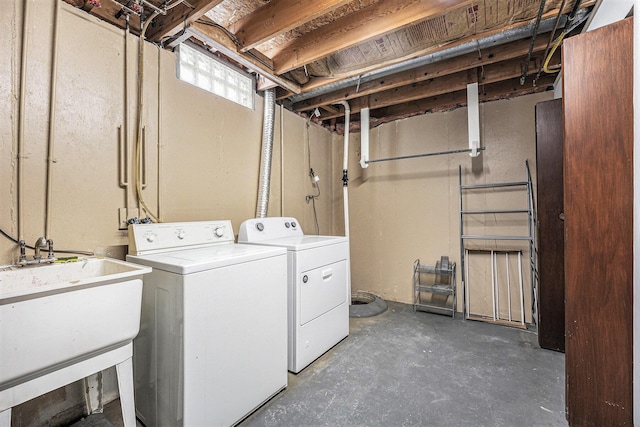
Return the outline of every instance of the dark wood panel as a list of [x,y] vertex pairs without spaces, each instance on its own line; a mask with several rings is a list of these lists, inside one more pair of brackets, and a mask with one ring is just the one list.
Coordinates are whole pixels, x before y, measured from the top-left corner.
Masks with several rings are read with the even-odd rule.
[[633,321],[632,256],[633,173],[632,38],[632,20],[628,19],[567,40],[563,47],[564,97],[565,237],[566,343],[566,376],[568,421],[571,426],[632,426],[632,360],[633,356],[632,325]]
[[563,352],[565,348],[564,260],[563,183],[563,146],[562,99],[550,100],[536,104],[537,204],[538,230],[538,264],[539,272],[538,295],[538,340],[542,348]]

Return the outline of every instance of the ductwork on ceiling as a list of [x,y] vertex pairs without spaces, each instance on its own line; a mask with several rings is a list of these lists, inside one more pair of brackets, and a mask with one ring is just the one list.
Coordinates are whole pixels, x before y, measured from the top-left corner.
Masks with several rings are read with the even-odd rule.
[[[535,23],[525,26],[511,29],[483,38],[471,41],[418,58],[406,61],[346,79],[295,95],[288,98],[292,103],[296,103],[331,92],[354,86],[418,67],[442,61],[473,52],[531,37]],[[557,18],[553,17],[542,20],[538,28],[538,33],[550,32],[553,28]],[[589,12],[585,9],[580,9],[575,16],[577,21]],[[563,28],[567,22],[567,17],[562,15],[558,27]]]

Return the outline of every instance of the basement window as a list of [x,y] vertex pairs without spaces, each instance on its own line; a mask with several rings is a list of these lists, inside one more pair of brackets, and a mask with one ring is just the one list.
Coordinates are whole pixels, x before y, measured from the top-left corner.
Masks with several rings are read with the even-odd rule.
[[255,82],[251,75],[228,64],[209,53],[182,43],[179,48],[178,63],[178,78],[183,81],[194,85],[200,88],[254,110]]

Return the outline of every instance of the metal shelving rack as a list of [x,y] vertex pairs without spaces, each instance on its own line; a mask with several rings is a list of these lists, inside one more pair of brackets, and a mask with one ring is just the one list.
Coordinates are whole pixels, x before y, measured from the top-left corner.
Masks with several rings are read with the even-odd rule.
[[[469,317],[469,308],[467,303],[468,295],[466,285],[468,281],[465,267],[466,242],[470,240],[519,241],[527,241],[529,245],[530,272],[532,295],[532,319],[537,325],[537,303],[536,286],[538,277],[537,268],[536,227],[535,207],[531,175],[528,159],[525,163],[526,175],[526,181],[476,184],[462,184],[462,167],[459,165],[459,217],[460,239],[460,258],[462,266],[463,312],[465,320]],[[478,235],[464,234],[464,215],[482,215],[492,214],[498,216],[504,214],[520,214],[527,215],[528,225],[528,235]],[[463,207],[463,192],[486,189],[502,189],[510,187],[519,187],[525,189],[527,193],[527,207],[519,209],[508,209],[468,210]]]
[[[456,286],[456,264],[449,262],[448,257],[443,257],[434,265],[422,264],[418,258],[414,263],[413,269],[414,299],[414,311],[423,311],[451,315],[454,319],[457,305]],[[451,305],[446,303],[451,296]],[[430,298],[427,300],[425,294],[429,294]]]

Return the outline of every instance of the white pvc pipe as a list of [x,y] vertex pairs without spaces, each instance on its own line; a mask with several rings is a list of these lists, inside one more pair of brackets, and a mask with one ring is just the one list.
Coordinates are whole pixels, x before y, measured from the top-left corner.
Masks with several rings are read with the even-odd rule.
[[[349,136],[350,114],[350,107],[347,101],[340,101],[338,104],[343,106],[345,109],[345,123],[344,132],[343,165],[343,177],[347,174],[348,168],[348,150]],[[347,238],[349,235],[349,221],[348,198],[348,186],[346,182],[343,185],[344,209],[345,235]]]
[[506,253],[505,254],[506,264],[507,286],[508,309],[508,317],[509,321],[512,321],[511,297],[510,290],[510,275],[509,260],[509,256],[508,252]]
[[51,239],[50,231],[51,219],[52,180],[54,157],[55,127],[55,112],[57,80],[58,45],[59,25],[58,23],[59,19],[60,1],[55,1],[53,27],[52,50],[51,81],[50,85],[49,120],[48,148],[47,159],[46,187],[45,208],[45,224],[44,235],[47,240]]
[[[343,195],[345,236],[349,238],[349,215],[348,192],[348,184],[347,180],[348,176],[348,151],[350,119],[350,107],[347,101],[342,101],[337,104],[342,105],[345,109],[344,145],[343,162]],[[347,297],[349,301],[351,305],[351,282],[350,265],[348,262],[347,267]],[[350,248],[350,241],[349,246]]]
[[494,322],[496,319],[496,308],[495,287],[495,283],[496,277],[495,272],[494,253],[493,249],[490,254],[491,269],[492,285],[492,298],[493,318]]
[[524,301],[523,290],[523,284],[522,261],[522,251],[518,252],[518,259],[519,281],[520,298],[521,320],[521,325],[525,325]]
[[466,301],[464,301],[466,316],[464,316],[465,319],[469,317],[470,309],[470,299],[471,301],[469,290],[469,250],[465,249],[464,263],[465,265],[465,279],[463,285],[465,287],[466,295]]
[[496,314],[495,316],[497,320],[500,320],[500,300],[499,296],[500,292],[499,277],[497,253],[498,252],[494,253],[494,259],[496,276],[495,281],[496,291],[496,304],[495,308]]
[[18,231],[18,241],[24,240],[24,178],[24,127],[25,105],[26,80],[27,62],[27,53],[29,21],[29,9],[30,0],[25,0],[24,4],[22,28],[21,53],[20,85],[19,94],[19,110],[18,133],[17,166],[17,197],[18,221],[17,225]]
[[281,216],[284,216],[284,107],[282,103],[280,106],[280,179],[280,197],[281,201],[280,212]]
[[478,83],[467,84],[467,100],[468,122],[468,132],[470,155],[472,157],[477,157],[479,153],[478,149],[480,145],[480,135],[479,112],[479,106]]
[[369,113],[370,109],[368,107],[361,109],[360,114],[360,119],[361,123],[360,127],[361,131],[361,155],[360,164],[362,168],[367,168],[369,159],[369,138],[370,134],[369,127],[369,120],[370,116]]

